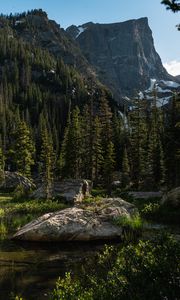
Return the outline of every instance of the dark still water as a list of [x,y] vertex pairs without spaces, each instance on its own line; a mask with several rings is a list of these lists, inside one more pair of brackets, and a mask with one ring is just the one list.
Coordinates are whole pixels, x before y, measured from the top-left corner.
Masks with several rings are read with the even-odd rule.
[[91,258],[97,254],[104,246],[102,243],[59,243],[22,243],[6,240],[4,241],[0,241],[0,300],[10,300],[12,294],[24,296],[25,300],[41,300],[48,299],[48,293],[54,288],[56,280],[60,276],[64,276],[65,272],[71,271],[78,274],[80,272],[81,266],[85,261],[85,259]]

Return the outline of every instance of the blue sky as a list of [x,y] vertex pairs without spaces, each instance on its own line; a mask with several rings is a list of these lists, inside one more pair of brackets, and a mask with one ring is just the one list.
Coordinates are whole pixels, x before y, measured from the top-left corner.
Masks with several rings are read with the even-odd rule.
[[165,9],[165,6],[161,5],[161,0],[0,0],[1,8],[1,13],[21,12],[29,9],[40,8],[46,11],[51,19],[53,19],[57,22],[64,28],[72,24],[79,25],[91,21],[98,23],[109,23],[125,21],[125,20],[143,17],[148,17],[150,26],[152,30],[156,49],[167,68],[171,69],[171,74],[173,69],[180,75],[180,34],[175,27],[176,24],[180,23],[180,13],[175,14]]

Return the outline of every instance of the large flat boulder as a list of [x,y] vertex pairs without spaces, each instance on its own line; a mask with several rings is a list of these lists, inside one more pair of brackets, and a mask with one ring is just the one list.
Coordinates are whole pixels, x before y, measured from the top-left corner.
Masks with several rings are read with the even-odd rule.
[[[51,194],[52,198],[54,198],[62,200],[68,203],[70,203],[81,202],[84,198],[85,197],[89,196],[91,191],[91,183],[89,180],[79,179],[68,179],[61,181],[57,181],[53,183],[52,188]],[[47,197],[46,191],[46,187],[42,185],[36,190],[31,194],[31,198],[36,199],[43,199]]]
[[135,206],[119,198],[112,199],[105,199],[103,205],[99,206],[95,206],[90,209],[83,209],[79,207],[75,207],[69,208],[53,213],[49,213],[42,216],[36,220],[29,223],[23,227],[15,234],[13,238],[18,240],[39,241],[83,241],[111,239],[122,238],[122,228],[118,226],[113,223],[113,218],[124,216],[130,217],[137,213]]

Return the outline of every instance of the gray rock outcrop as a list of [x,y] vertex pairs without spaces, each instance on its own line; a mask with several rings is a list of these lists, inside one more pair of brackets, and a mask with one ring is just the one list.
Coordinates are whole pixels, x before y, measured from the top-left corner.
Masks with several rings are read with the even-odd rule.
[[110,24],[100,24],[88,23],[77,27],[73,26],[67,27],[67,32],[76,40],[89,63],[95,67],[100,80],[109,87],[116,99],[120,99],[122,96],[134,96],[134,92],[140,90],[142,91],[149,87],[151,78],[169,80],[174,77],[170,76],[163,66],[160,58],[155,49],[151,30],[148,24],[148,18],[141,18],[136,20],[130,20],[125,22]]
[[[66,202],[69,203],[81,202],[84,198],[85,197],[89,196],[91,191],[91,182],[87,180],[69,179],[61,181],[57,182],[54,182],[53,187],[52,185],[52,190],[51,194],[52,198],[55,198]],[[31,198],[36,199],[42,199],[46,198],[46,190],[45,186],[42,185],[36,190],[31,194]]]
[[13,172],[5,171],[2,178],[2,175],[1,177],[0,184],[0,188],[3,189],[10,189],[15,190],[18,186],[22,186],[24,190],[25,191],[29,191],[35,188],[35,186],[33,182],[26,177],[22,175],[17,172]]
[[161,202],[162,205],[167,205],[175,208],[177,208],[175,207],[180,208],[180,187],[176,187],[178,188],[175,188],[169,191],[168,193],[164,194],[164,195]]
[[68,208],[54,213],[50,213],[46,214],[34,221],[33,221],[26,225],[14,235],[14,239],[22,240],[37,241],[81,241],[100,240],[109,239],[122,238],[122,227],[117,226],[112,222],[113,218],[124,216],[130,217],[137,213],[135,206],[119,198],[113,199],[103,199],[101,204],[96,205],[90,209],[83,209],[78,207]]

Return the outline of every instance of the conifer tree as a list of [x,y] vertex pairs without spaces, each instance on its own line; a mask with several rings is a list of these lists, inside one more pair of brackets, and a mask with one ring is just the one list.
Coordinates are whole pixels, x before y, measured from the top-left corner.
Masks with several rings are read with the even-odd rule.
[[54,177],[55,161],[55,157],[54,152],[52,139],[51,135],[48,131],[46,127],[44,127],[41,132],[41,138],[42,142],[41,146],[40,163],[40,173],[42,178],[42,182],[45,189],[46,195],[46,199],[51,199],[52,195],[53,181]]
[[60,165],[61,173],[62,173],[64,177],[75,178],[81,178],[82,162],[82,157],[81,136],[81,124],[80,111],[78,107],[77,107],[72,111],[72,115],[70,119],[70,116],[68,122],[65,132],[60,157]]
[[150,117],[149,122],[149,128],[148,145],[146,166],[147,174],[147,183],[149,188],[155,188],[153,189],[160,187],[161,184],[164,184],[165,180],[165,170],[164,155],[164,151],[162,142],[163,138],[163,133],[162,114],[161,109],[157,109],[156,99],[156,95],[154,95],[154,99],[152,105]]
[[24,121],[18,121],[18,122],[13,135],[14,143],[10,152],[11,153],[13,157],[13,161],[16,167],[16,170],[26,176],[30,178],[31,178],[31,168],[34,164],[34,154],[35,150],[30,131],[27,125]]
[[174,186],[178,186],[180,183],[180,129],[180,98],[179,94],[175,94],[172,99],[169,110],[166,114],[165,133],[165,155],[167,179],[168,183],[170,187]]
[[122,168],[122,187],[125,188],[129,185],[130,181],[130,166],[128,156],[127,149],[125,146],[123,155]]
[[147,157],[146,159],[147,143],[147,133],[146,112],[144,102],[140,99],[136,99],[134,102],[134,106],[132,111],[130,114],[129,122],[130,122],[129,126],[130,126],[129,132],[130,148],[131,156],[130,160],[132,165],[132,179],[136,188],[140,188],[141,185],[144,178],[145,173],[146,169],[146,163]]
[[123,148],[127,138],[126,129],[123,123],[123,121],[122,116],[115,113],[113,117],[113,122],[112,127],[113,125],[113,143],[114,143],[116,159],[115,158],[116,164],[116,169],[119,170],[122,168],[123,152]]
[[93,142],[94,138],[93,133],[93,111],[92,104],[90,105],[85,105],[82,115],[82,123],[81,127],[82,127],[81,133],[81,137],[82,157],[82,177],[92,180],[93,174],[93,161],[92,163],[93,155]]
[[113,143],[110,141],[107,147],[107,150],[104,157],[102,169],[103,177],[103,181],[109,193],[111,192],[111,185],[113,178],[113,174],[115,162],[114,157],[115,159],[114,147]]
[[99,117],[101,132],[101,138],[102,158],[102,179],[110,193],[110,188],[111,188],[110,184],[112,181],[112,177],[115,166],[115,153],[113,141],[112,120],[112,113],[110,108],[108,104],[107,98],[103,94],[100,99],[99,112]]
[[0,182],[4,177],[4,171],[5,163],[5,159],[3,151],[2,143],[1,136],[0,137]]
[[100,121],[98,116],[96,116],[94,120],[93,130],[93,134],[92,157],[92,179],[96,186],[96,184],[101,181],[100,180],[101,175],[100,174],[102,170],[103,156],[102,146],[101,141],[102,137],[101,132]]

